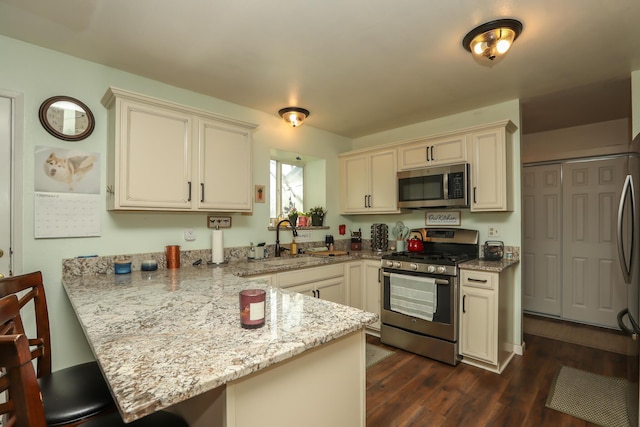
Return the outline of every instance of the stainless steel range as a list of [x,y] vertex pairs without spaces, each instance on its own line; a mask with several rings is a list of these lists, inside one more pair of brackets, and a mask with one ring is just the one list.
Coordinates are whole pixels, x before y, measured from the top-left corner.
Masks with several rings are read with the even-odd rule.
[[382,257],[381,308],[381,342],[453,365],[458,363],[459,263],[479,257],[478,230],[443,228],[412,229],[408,238],[416,237],[422,240],[424,248],[421,252],[411,252],[391,253]]

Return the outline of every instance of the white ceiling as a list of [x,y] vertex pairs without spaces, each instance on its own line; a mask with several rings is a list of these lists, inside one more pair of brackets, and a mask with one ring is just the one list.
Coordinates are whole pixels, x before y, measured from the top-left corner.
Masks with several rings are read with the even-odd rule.
[[[0,34],[276,115],[280,108],[294,104],[312,111],[307,124],[352,138],[517,98],[523,99],[523,127],[526,132],[576,125],[585,120],[598,121],[629,116],[629,72],[640,69],[640,0],[265,0],[257,1],[185,0],[0,0]],[[477,25],[502,17],[521,19],[525,29],[506,58],[490,67],[478,64],[460,44],[465,34]]]

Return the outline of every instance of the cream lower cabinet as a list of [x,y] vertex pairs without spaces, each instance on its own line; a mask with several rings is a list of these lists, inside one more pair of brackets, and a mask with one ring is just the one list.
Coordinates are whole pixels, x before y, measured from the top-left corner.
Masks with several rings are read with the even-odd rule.
[[397,162],[396,148],[341,155],[339,160],[340,166],[340,209],[342,214],[366,214],[399,213],[397,205],[397,186],[396,182]]
[[102,99],[103,105],[108,109],[109,131],[107,154],[107,179],[108,197],[107,208],[111,210],[208,211],[250,212],[252,208],[251,167],[251,134],[256,125],[230,119],[207,112],[114,88],[110,88]]
[[277,286],[281,288],[305,294],[326,300],[342,304],[345,304],[345,283],[344,268],[343,264],[336,264],[332,265],[283,272],[276,275]]
[[459,350],[462,357],[462,362],[483,368],[500,374],[514,355],[514,340],[513,333],[514,313],[513,288],[514,284],[513,275],[514,267],[500,273],[474,270],[461,270],[460,279],[461,283],[460,302],[460,325]]
[[470,212],[491,211],[513,211],[514,190],[513,183],[512,146],[511,135],[517,127],[509,121],[482,129],[476,130],[469,134],[470,141],[471,189],[471,203]]
[[[363,310],[380,315],[381,309],[381,296],[380,271],[380,261],[363,261],[363,288],[364,305]],[[379,332],[381,324],[379,319],[377,322],[368,326],[368,328]]]
[[347,262],[344,268],[346,291],[346,297],[345,304],[352,307],[360,309],[364,309],[364,297],[363,286],[364,282],[363,275],[363,261]]

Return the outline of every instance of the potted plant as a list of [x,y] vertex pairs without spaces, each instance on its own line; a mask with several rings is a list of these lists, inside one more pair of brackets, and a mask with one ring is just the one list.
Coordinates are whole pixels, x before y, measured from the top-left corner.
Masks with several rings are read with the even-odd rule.
[[314,207],[308,212],[311,216],[312,223],[310,224],[313,226],[321,226],[323,225],[324,217],[327,211],[322,207],[321,206],[317,206],[315,207]]
[[295,227],[297,223],[298,217],[298,212],[296,208],[294,207],[288,211],[288,218],[292,227]]

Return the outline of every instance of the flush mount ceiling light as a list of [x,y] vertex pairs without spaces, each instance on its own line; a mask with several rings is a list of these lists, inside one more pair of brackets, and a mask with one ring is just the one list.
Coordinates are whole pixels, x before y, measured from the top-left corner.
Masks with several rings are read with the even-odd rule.
[[288,123],[293,127],[297,127],[301,125],[304,121],[311,113],[307,110],[302,108],[296,107],[287,107],[279,110],[279,115]]
[[462,44],[465,49],[473,54],[475,58],[485,61],[487,60],[492,61],[501,57],[509,50],[512,44],[522,32],[523,27],[521,22],[513,19],[500,19],[485,23],[471,30],[463,39]]

